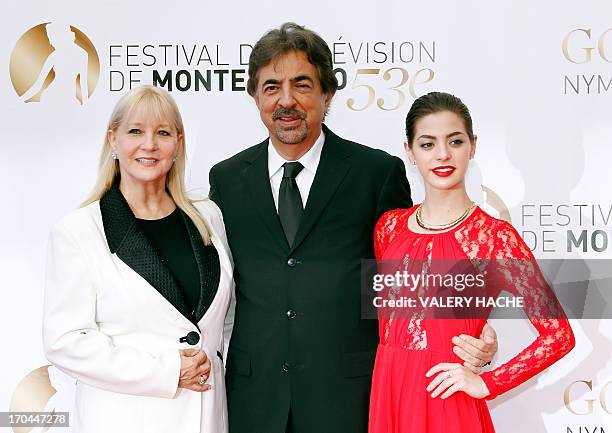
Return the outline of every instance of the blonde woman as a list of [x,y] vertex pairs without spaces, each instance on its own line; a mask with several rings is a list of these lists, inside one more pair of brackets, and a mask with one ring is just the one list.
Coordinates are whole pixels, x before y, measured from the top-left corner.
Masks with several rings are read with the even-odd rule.
[[211,200],[191,201],[184,191],[185,141],[183,124],[176,103],[166,91],[150,86],[143,86],[132,90],[120,99],[110,118],[102,151],[98,180],[91,195],[80,208],[63,218],[52,230],[49,247],[44,316],[44,347],[47,358],[58,368],[77,379],[75,410],[71,422],[75,432],[218,433],[227,431],[222,355],[224,345],[223,326],[233,288],[232,266],[221,213]]

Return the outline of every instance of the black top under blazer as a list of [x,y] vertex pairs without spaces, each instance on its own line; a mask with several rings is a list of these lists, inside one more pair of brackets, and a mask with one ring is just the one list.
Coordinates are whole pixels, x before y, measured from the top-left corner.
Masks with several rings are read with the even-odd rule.
[[211,197],[222,210],[229,242],[235,265],[236,303],[234,327],[228,353],[226,377],[230,433],[277,433],[285,431],[290,409],[297,432],[320,433],[366,433],[371,379],[378,339],[377,321],[361,319],[360,271],[362,259],[374,258],[373,231],[378,218],[387,210],[411,207],[410,191],[403,162],[397,157],[338,137],[324,125],[325,140],[320,161],[293,246],[288,245],[277,214],[270,186],[267,155],[268,139],[214,166],[210,172]]

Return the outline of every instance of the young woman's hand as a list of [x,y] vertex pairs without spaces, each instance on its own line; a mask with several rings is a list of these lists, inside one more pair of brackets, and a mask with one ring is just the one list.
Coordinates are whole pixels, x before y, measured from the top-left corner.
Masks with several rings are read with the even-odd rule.
[[457,363],[440,363],[430,369],[426,374],[427,378],[436,375],[426,388],[432,398],[439,396],[443,399],[447,398],[458,391],[462,391],[475,398],[481,399],[487,397],[490,393],[481,377],[472,372],[469,368]]

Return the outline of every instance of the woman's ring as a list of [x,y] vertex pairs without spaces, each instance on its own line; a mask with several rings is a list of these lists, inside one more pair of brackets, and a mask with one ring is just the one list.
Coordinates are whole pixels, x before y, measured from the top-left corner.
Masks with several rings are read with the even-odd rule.
[[204,375],[200,375],[199,383],[200,385],[204,385],[205,381],[206,381]]

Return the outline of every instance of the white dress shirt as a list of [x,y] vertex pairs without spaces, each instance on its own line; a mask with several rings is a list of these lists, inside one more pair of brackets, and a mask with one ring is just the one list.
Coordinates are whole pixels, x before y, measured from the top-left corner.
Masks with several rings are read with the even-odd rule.
[[[308,197],[320,160],[322,150],[324,144],[325,136],[322,131],[314,144],[303,156],[296,161],[301,163],[304,167],[296,177],[296,182],[302,199],[302,203],[305,209]],[[286,160],[280,155],[268,139],[268,169],[272,193],[277,211],[278,209],[279,192],[284,170],[282,165],[287,162],[296,162]]]

